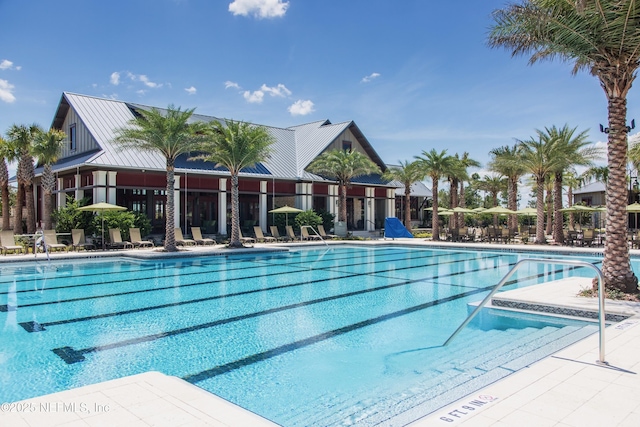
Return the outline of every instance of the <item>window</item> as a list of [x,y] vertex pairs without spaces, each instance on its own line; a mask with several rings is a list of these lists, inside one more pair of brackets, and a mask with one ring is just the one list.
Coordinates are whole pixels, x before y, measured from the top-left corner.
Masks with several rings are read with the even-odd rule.
[[69,150],[71,151],[75,151],[76,149],[76,125],[75,123],[69,126]]
[[154,219],[159,220],[165,219],[164,218],[165,204],[163,200],[156,200],[155,202],[155,206]]
[[342,149],[348,151],[352,151],[352,145],[351,141],[343,140],[342,143]]

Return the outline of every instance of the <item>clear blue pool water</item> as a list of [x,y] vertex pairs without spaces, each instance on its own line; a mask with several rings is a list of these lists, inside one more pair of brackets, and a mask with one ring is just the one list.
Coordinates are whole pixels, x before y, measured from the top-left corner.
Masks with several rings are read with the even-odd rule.
[[[181,378],[285,426],[403,424],[433,411],[597,331],[595,324],[542,316],[487,314],[481,323],[473,323],[446,349],[440,346],[468,314],[467,303],[480,300],[520,258],[553,256],[481,251],[457,251],[404,247],[357,247],[341,246],[252,256],[216,256],[142,261],[125,258],[0,264],[0,402],[14,401],[152,370]],[[532,265],[521,270],[506,290],[569,275],[593,275],[592,271],[559,266]],[[601,258],[579,257],[600,266]]]

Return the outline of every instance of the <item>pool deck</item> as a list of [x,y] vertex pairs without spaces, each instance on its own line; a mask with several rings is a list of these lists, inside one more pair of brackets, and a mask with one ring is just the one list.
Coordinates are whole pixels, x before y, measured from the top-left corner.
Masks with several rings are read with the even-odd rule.
[[[605,359],[608,365],[596,364],[599,352],[597,335],[589,337],[471,395],[411,424],[412,427],[457,425],[472,426],[565,427],[640,426],[640,304],[606,300],[606,312],[631,316],[626,320],[606,329]],[[177,378],[153,371],[13,403],[0,407],[0,425],[49,427],[64,426],[275,426],[271,422]],[[597,310],[597,299],[575,297],[579,289],[590,286],[590,279],[572,278],[497,294],[495,298],[517,304],[544,305],[557,309]],[[132,256],[138,258],[152,258],[170,256],[220,255],[277,250],[285,245],[258,245],[251,249],[229,250],[222,246],[191,248],[172,254],[148,250],[66,253],[52,254],[51,259],[115,256]],[[595,254],[602,251],[597,249],[526,245],[462,245],[414,240],[369,241],[365,244],[413,244],[428,246],[493,249],[514,251],[525,250],[539,250],[550,253],[566,252]],[[0,262],[33,261],[32,255],[0,256]],[[38,254],[35,258],[39,261],[46,260],[46,255]]]

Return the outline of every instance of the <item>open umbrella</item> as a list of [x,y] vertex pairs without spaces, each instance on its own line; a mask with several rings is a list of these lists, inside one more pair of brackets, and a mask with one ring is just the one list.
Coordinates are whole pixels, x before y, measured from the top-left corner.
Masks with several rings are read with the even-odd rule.
[[[516,214],[521,215],[523,215],[529,217],[536,216],[537,214],[537,208],[527,207],[516,211]],[[527,222],[527,226],[530,226],[530,218],[528,218]]]
[[284,213],[286,217],[286,225],[288,225],[288,213],[298,213],[303,212],[303,210],[286,205],[281,207],[268,211],[270,212],[268,213]]
[[102,220],[102,249],[105,250],[104,227],[104,217],[102,214],[105,211],[121,211],[126,210],[128,208],[103,202],[102,202],[78,208],[79,211],[97,212],[101,213]]
[[500,206],[496,206],[482,211],[483,214],[505,215],[511,214],[515,214],[517,212]]

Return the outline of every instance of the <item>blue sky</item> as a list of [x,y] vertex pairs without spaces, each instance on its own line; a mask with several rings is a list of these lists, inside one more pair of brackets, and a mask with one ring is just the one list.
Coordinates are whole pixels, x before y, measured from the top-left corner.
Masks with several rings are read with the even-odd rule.
[[[507,51],[487,47],[486,40],[492,11],[507,4],[502,0],[399,0],[124,0],[102,1],[70,0],[0,1],[0,132],[4,133],[11,124],[37,123],[49,128],[63,90],[161,107],[171,104],[185,108],[196,108],[197,113],[284,127],[324,119],[334,122],[354,120],[386,163],[410,160],[424,150],[447,149],[450,154],[467,152],[486,165],[489,150],[533,135],[536,128],[567,123],[581,131],[589,128],[592,142],[605,141],[597,126],[607,120],[606,99],[597,79],[584,72],[573,77],[570,64],[547,62],[527,66],[527,58],[512,58]],[[637,89],[631,89],[628,119],[638,118]]]

